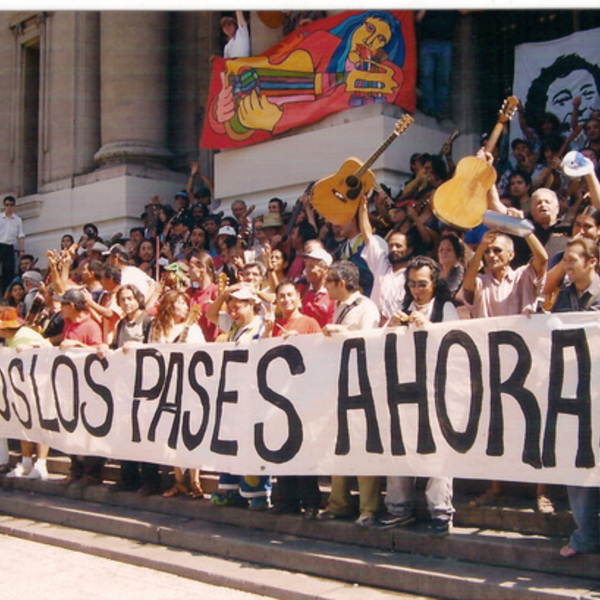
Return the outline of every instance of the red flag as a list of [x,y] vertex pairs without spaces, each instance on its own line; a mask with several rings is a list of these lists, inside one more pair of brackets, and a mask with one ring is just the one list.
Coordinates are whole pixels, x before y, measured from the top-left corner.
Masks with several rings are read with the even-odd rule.
[[268,140],[280,133],[317,121],[332,113],[371,103],[394,103],[412,113],[415,109],[416,49],[412,11],[350,11],[317,21],[292,33],[260,56],[227,60],[214,58],[207,112],[200,147],[218,149],[239,147]]

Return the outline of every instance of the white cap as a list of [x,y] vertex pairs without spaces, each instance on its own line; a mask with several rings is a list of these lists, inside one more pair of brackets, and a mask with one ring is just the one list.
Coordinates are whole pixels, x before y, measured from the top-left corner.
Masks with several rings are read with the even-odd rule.
[[255,302],[259,301],[257,297],[249,286],[244,285],[239,289],[235,291],[230,294],[230,297],[240,300],[246,300]]
[[234,228],[230,226],[222,226],[218,231],[218,235],[226,235],[235,237],[237,236],[236,232]]
[[329,267],[333,261],[332,256],[325,250],[321,248],[313,248],[310,252],[303,254],[303,258],[310,258],[322,261]]
[[564,173],[569,177],[575,178],[587,175],[593,172],[594,168],[592,161],[579,152],[574,150],[567,153],[563,159],[561,166]]

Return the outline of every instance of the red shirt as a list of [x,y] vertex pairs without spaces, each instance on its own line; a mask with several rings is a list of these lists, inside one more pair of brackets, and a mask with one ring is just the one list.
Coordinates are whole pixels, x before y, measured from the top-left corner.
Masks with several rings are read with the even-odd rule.
[[211,303],[215,300],[218,295],[218,287],[216,283],[212,283],[203,289],[188,288],[187,292],[190,297],[190,308],[198,304],[201,308],[201,314],[197,321],[203,332],[206,341],[215,341],[218,335],[218,327],[206,318],[206,312]]
[[330,298],[326,290],[322,290],[315,292],[312,288],[307,291],[303,299],[302,313],[315,319],[321,327],[334,322],[335,301]]
[[78,341],[88,346],[95,346],[101,344],[103,340],[101,327],[88,313],[82,321],[76,322],[65,320],[65,323],[63,335],[63,340],[73,340]]
[[321,328],[319,324],[314,318],[303,315],[287,320],[280,318],[276,318],[272,336],[275,337],[281,337],[286,333],[292,331],[302,334],[321,333]]

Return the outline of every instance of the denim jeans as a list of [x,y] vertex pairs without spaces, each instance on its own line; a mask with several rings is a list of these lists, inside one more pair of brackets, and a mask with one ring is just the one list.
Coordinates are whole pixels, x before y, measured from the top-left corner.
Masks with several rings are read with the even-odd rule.
[[447,41],[423,40],[420,45],[419,60],[420,87],[422,108],[436,115],[441,115],[445,110],[449,101],[450,79],[452,60],[452,43]]
[[597,550],[600,542],[600,523],[599,514],[600,488],[569,486],[567,488],[570,507],[574,518],[578,528],[571,536],[569,545],[580,553],[593,552]]
[[[387,477],[387,493],[385,501],[388,512],[394,515],[404,517],[412,515],[414,510],[415,486],[415,477]],[[449,521],[455,511],[452,505],[453,489],[453,482],[451,477],[434,477],[427,480],[425,493],[428,509],[432,518],[437,518]]]

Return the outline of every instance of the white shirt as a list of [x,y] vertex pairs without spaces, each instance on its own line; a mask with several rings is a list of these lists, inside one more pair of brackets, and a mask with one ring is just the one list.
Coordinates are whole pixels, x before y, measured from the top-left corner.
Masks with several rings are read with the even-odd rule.
[[14,213],[10,218],[4,213],[0,213],[0,243],[7,244],[17,247],[18,245],[18,239],[25,237],[22,220],[22,219]]
[[250,38],[247,24],[241,25],[239,23],[235,34],[226,44],[224,48],[224,58],[229,59],[243,57],[247,57],[251,55],[250,46]]
[[369,244],[365,244],[361,254],[374,277],[374,283],[370,297],[379,308],[382,316],[388,320],[401,307],[405,294],[406,269],[403,268],[395,272],[387,257],[388,247],[384,239],[374,234]]
[[353,292],[344,303],[337,300],[334,315],[334,323],[343,325],[349,330],[358,330],[373,329],[378,327],[380,319],[379,310],[373,301],[358,292]]
[[[443,311],[442,322],[452,321],[461,319],[456,308],[452,302],[445,302],[443,306]],[[424,315],[430,322],[431,320],[434,304],[433,298],[430,302],[425,305],[417,306],[413,300],[408,309],[410,312],[417,311]]]

